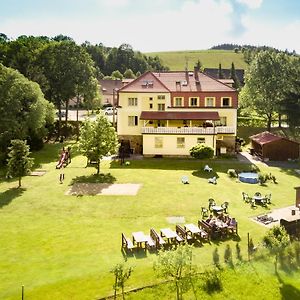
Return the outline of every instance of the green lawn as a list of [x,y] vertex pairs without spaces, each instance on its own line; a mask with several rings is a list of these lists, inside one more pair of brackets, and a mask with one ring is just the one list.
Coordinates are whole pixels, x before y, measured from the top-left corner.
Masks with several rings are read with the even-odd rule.
[[[270,208],[281,207],[294,204],[295,195],[294,187],[299,185],[299,176],[292,170],[283,170],[279,168],[269,168],[261,171],[270,172],[277,177],[278,185],[271,183],[266,186],[250,185],[237,182],[226,175],[227,168],[245,169],[249,167],[230,160],[209,162],[219,177],[217,185],[208,184],[207,179],[210,175],[204,173],[203,168],[206,162],[189,159],[147,159],[134,161],[128,166],[120,166],[117,162],[103,161],[100,172],[107,174],[118,183],[141,183],[142,187],[137,196],[67,196],[65,193],[72,181],[81,176],[89,176],[95,172],[95,168],[85,168],[86,159],[74,153],[72,162],[65,170],[66,178],[64,184],[59,184],[59,171],[55,169],[59,151],[62,145],[47,145],[43,150],[35,154],[37,166],[48,171],[41,177],[24,177],[22,189],[16,189],[17,181],[0,180],[0,283],[0,299],[20,299],[21,285],[25,286],[25,299],[95,299],[112,294],[113,279],[109,271],[113,265],[124,259],[121,250],[121,231],[130,236],[131,232],[142,230],[147,233],[150,228],[176,227],[166,221],[168,216],[184,216],[187,222],[196,222],[200,215],[200,206],[207,206],[208,198],[213,198],[220,204],[224,201],[230,202],[229,213],[237,217],[239,224],[240,241],[243,256],[246,257],[247,232],[251,233],[255,243],[265,234],[265,228],[251,221],[249,217],[264,213],[267,209],[258,207],[255,211],[242,201],[242,191],[252,194],[256,191],[267,193],[271,192],[273,203]],[[146,256],[138,255],[128,258],[128,262],[136,268],[126,287],[130,289],[158,282],[152,267],[157,255],[147,253]],[[212,252],[218,245],[221,258],[228,243],[234,249],[236,241],[231,240],[218,243],[206,244],[202,247],[195,248],[194,254],[197,265],[201,268],[212,263]],[[280,287],[271,267],[266,270],[261,267],[257,269],[270,278],[268,288],[274,290],[271,295],[280,295]],[[146,296],[131,295],[132,299],[154,299],[156,292],[142,291]],[[180,177],[187,174],[190,182],[189,186],[181,184]],[[260,285],[262,297],[250,297],[246,299],[270,299]],[[216,295],[217,299],[222,299],[229,293],[227,289]],[[289,279],[292,286],[299,286],[300,279]],[[161,299],[171,299],[167,289]],[[255,282],[247,286],[248,290],[255,289]],[[246,279],[245,275],[241,277],[241,286]],[[235,278],[233,273],[227,278]],[[239,299],[235,296],[228,299]],[[250,277],[255,279],[256,274]]]
[[196,50],[192,51],[188,50],[186,51],[178,51],[162,52],[158,52],[146,53],[146,55],[151,56],[157,56],[162,59],[163,64],[169,67],[173,71],[177,71],[184,70],[186,66],[186,61],[188,61],[188,67],[190,71],[194,66],[199,59],[205,68],[218,68],[220,62],[223,69],[230,69],[233,61],[236,69],[245,69],[247,66],[243,59],[243,53],[234,53],[234,51],[222,50]]

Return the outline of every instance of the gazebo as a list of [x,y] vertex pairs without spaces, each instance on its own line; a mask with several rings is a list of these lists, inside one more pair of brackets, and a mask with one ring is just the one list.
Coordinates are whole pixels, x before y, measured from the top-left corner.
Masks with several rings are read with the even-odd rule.
[[299,159],[299,151],[300,147],[298,142],[273,134],[267,131],[254,135],[250,137],[252,146],[252,150],[253,154],[260,156],[264,160],[283,161],[291,159]]

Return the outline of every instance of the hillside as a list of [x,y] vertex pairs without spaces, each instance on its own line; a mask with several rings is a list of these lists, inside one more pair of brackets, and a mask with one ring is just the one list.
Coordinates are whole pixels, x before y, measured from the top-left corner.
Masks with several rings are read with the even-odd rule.
[[186,51],[177,51],[161,52],[157,52],[145,53],[146,55],[151,56],[158,56],[162,60],[162,64],[168,66],[172,70],[184,70],[186,65],[186,60],[188,60],[188,69],[192,69],[196,63],[199,58],[204,67],[209,68],[218,68],[220,63],[222,64],[222,68],[231,68],[231,63],[234,62],[236,69],[245,69],[247,65],[246,64],[243,59],[243,53],[234,53],[234,51],[222,50],[188,50]]

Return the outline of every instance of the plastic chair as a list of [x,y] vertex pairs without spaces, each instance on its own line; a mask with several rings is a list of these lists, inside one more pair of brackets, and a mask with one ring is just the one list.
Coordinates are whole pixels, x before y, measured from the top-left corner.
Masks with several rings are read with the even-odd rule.
[[223,202],[225,203],[221,204],[221,208],[222,207],[224,212],[227,213],[228,205],[229,207],[229,202]]
[[183,184],[189,184],[189,181],[188,176],[182,176],[181,180]]
[[208,209],[205,207],[201,207],[201,209],[202,219],[206,217],[208,217]]

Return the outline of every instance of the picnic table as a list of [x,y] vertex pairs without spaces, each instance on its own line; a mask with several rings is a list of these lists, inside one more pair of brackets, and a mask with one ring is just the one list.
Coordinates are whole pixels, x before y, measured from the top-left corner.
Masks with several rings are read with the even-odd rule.
[[190,232],[193,235],[197,234],[196,235],[201,233],[201,231],[199,227],[198,227],[194,224],[187,224],[183,227],[185,227],[186,231]]
[[164,228],[160,230],[161,236],[167,238],[168,242],[169,244],[171,240],[172,241],[173,241],[179,238],[180,238],[177,233],[169,228]]
[[132,234],[133,238],[133,244],[135,244],[135,242],[138,248],[142,248],[142,244],[145,243],[147,243],[148,239],[146,235],[141,231],[137,232],[133,232]]

